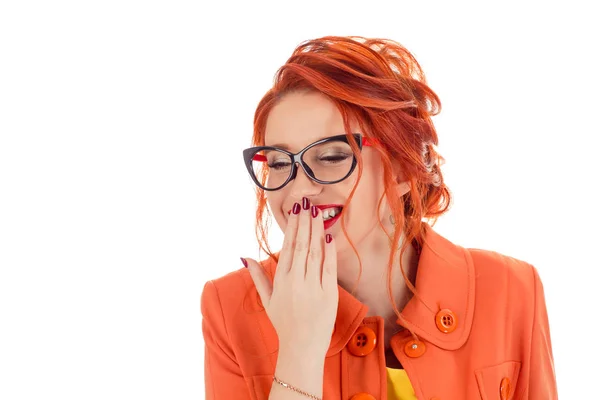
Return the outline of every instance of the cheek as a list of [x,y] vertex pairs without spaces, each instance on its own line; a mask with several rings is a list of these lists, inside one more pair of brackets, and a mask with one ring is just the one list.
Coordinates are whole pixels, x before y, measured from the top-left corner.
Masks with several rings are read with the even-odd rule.
[[[380,197],[384,192],[382,175],[377,175],[374,171],[365,169],[355,192],[353,198],[352,202],[354,205],[353,209],[360,210],[359,214],[364,218],[372,219],[374,215],[376,215]],[[353,186],[348,187],[348,193],[349,193]]]
[[266,196],[267,200],[267,204],[276,221],[280,227],[283,227],[283,224],[285,224],[285,217],[282,212],[282,201],[281,196],[275,195],[268,195]]

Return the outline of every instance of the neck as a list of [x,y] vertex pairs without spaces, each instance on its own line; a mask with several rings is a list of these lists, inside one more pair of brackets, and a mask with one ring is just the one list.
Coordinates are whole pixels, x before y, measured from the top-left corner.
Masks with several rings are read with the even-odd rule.
[[[369,307],[367,316],[379,315],[384,318],[386,334],[390,336],[401,328],[396,323],[397,317],[393,310],[388,293],[388,264],[391,251],[386,234],[380,229],[376,229],[362,241],[355,244],[362,263],[362,273],[357,284],[360,268],[359,261],[352,249],[348,251],[338,252],[338,284],[350,293],[356,287],[354,295],[358,300]],[[407,248],[400,261],[399,256],[400,250],[396,252],[392,266],[392,293],[394,301],[400,312],[412,296],[405,282],[400,270],[401,264],[406,275],[414,286],[415,282],[418,262],[419,257],[415,249],[412,245]],[[402,248],[404,238],[402,234],[397,248]]]

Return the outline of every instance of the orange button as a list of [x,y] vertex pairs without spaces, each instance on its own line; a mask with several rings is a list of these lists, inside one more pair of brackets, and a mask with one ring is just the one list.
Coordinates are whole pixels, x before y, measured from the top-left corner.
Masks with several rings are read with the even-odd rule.
[[377,399],[373,396],[367,393],[359,393],[353,396],[352,396],[350,400],[375,400]]
[[405,345],[404,350],[406,355],[412,358],[416,358],[421,356],[425,353],[426,349],[426,347],[424,343],[418,340],[412,340],[408,341]]
[[500,399],[503,400],[507,400],[509,399],[510,391],[510,379],[506,377],[502,379],[500,387]]
[[436,315],[435,319],[437,327],[440,331],[446,333],[450,333],[454,331],[457,327],[458,323],[456,315],[452,311],[448,309],[441,309]]
[[360,326],[350,340],[348,344],[348,349],[353,355],[358,356],[365,356],[372,352],[376,346],[377,342],[377,338],[374,330],[366,326]]

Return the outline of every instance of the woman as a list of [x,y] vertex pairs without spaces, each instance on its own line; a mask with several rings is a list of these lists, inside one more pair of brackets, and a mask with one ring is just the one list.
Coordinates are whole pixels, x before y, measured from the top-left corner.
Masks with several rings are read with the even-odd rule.
[[[525,262],[490,251],[463,248],[438,235],[431,227],[450,205],[450,194],[439,168],[444,159],[436,152],[437,135],[430,117],[439,112],[440,100],[427,85],[419,64],[407,50],[394,41],[356,37],[326,37],[302,43],[276,75],[274,85],[259,103],[255,116],[253,146],[242,153],[249,173],[257,187],[257,238],[269,257],[261,263],[243,257],[244,268],[205,284],[201,300],[205,346],[206,399],[474,399],[555,399],[557,395],[550,338],[542,284],[535,268]],[[277,253],[272,252],[266,240],[270,215],[285,233],[283,248]]]

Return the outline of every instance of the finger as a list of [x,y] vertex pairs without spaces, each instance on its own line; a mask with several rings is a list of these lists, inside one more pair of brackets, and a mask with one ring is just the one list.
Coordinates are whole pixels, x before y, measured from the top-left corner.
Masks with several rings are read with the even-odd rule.
[[273,290],[273,286],[269,278],[265,273],[260,265],[254,260],[250,258],[245,258],[242,260],[246,260],[250,274],[258,293],[262,303],[264,307],[267,307],[270,301],[272,294]]
[[337,251],[336,247],[335,242],[330,234],[325,234],[324,257],[323,267],[322,282],[322,286],[325,291],[333,290],[337,290]]
[[291,268],[295,243],[296,234],[298,226],[298,219],[301,208],[300,203],[294,203],[288,219],[286,229],[284,233],[284,240],[280,253],[276,270],[274,277],[274,286],[283,278],[287,276]]
[[306,275],[306,265],[308,253],[308,249],[310,242],[311,217],[310,212],[310,203],[307,198],[303,198],[302,205],[302,209],[299,215],[298,224],[298,228],[296,234],[293,256],[290,273],[293,279],[304,280]]
[[311,224],[311,234],[309,250],[307,259],[306,276],[307,281],[315,282],[321,285],[321,279],[324,256],[324,227],[322,211],[313,205],[311,208],[311,215],[312,219]]

